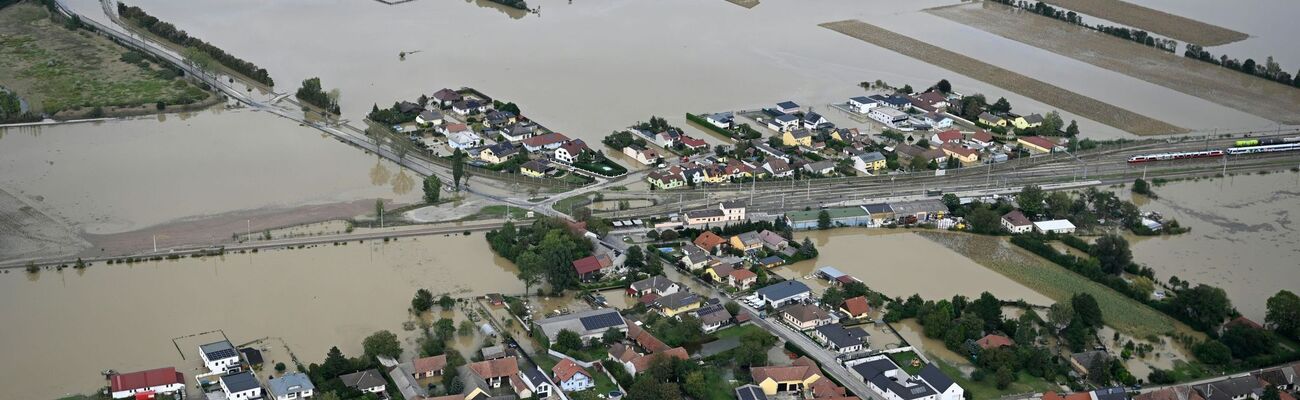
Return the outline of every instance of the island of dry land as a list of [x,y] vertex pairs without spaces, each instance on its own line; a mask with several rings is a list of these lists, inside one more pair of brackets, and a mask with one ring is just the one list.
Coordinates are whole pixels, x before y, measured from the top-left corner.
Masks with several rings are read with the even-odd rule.
[[1014,92],[1079,116],[1138,135],[1161,135],[1183,133],[1187,130],[1065,89],[997,66],[993,65],[857,20],[845,20],[820,24],[820,26],[881,47]]
[[51,20],[49,10],[33,2],[21,2],[0,9],[0,84],[27,101],[34,112],[52,114],[57,120],[93,116],[114,116],[158,113],[157,103],[162,102],[168,108],[185,104],[190,108],[202,107],[220,100],[179,77],[174,70],[157,65],[107,39],[82,29],[67,29],[64,24]]
[[1046,3],[1073,11],[1144,30],[1182,41],[1209,47],[1235,42],[1249,38],[1247,34],[1229,29],[1119,0],[1043,0]]
[[1165,87],[1221,105],[1281,123],[1290,124],[1300,123],[1300,90],[1274,82],[1234,71],[1211,64],[1161,51],[1133,42],[1100,33],[1096,31],[1054,19],[1022,14],[1024,11],[996,3],[984,2],[929,9],[929,13],[1013,40]]

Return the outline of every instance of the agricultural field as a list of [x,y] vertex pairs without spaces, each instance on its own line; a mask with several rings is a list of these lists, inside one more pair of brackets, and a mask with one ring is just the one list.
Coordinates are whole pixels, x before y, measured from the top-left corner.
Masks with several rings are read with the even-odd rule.
[[1229,29],[1119,0],[1044,0],[1045,3],[1117,23],[1145,30],[1185,42],[1193,43],[1208,47],[1230,43],[1247,39],[1250,35]]
[[84,30],[71,30],[50,19],[48,10],[34,3],[24,2],[0,9],[0,84],[12,90],[30,103],[33,111],[63,115],[83,114],[95,107],[102,107],[107,114],[156,111],[156,103],[161,102],[170,105],[197,103],[210,98],[210,94],[177,77],[175,72],[147,61],[106,39]]
[[1088,119],[1137,135],[1159,135],[1184,133],[1188,130],[1101,101],[988,63],[911,38],[865,22],[853,19],[820,24],[819,26],[939,67],[1022,95],[1029,98]]
[[1053,263],[1017,248],[998,237],[941,232],[918,232],[918,234],[963,254],[981,264],[1057,301],[1067,301],[1074,293],[1083,292],[1092,295],[1100,306],[1105,324],[1133,337],[1144,338],[1156,336],[1168,336],[1176,332],[1201,338],[1202,334],[1158,311]]

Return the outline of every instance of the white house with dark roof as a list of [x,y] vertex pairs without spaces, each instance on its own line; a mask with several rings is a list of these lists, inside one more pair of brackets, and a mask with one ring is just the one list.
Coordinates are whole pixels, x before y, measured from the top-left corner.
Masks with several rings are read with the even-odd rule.
[[380,393],[385,391],[387,383],[378,370],[372,369],[342,375],[338,377],[343,384],[347,387],[355,389],[365,393]]
[[861,114],[866,114],[871,109],[880,105],[879,101],[863,96],[849,98],[848,104],[851,110]]
[[915,375],[908,374],[886,355],[878,355],[851,361],[850,370],[866,383],[868,387],[883,400],[963,400],[964,390],[932,364],[928,364]]
[[208,370],[212,372],[224,372],[230,369],[238,367],[240,358],[238,352],[232,344],[226,340],[200,345],[200,353],[201,359]]
[[797,112],[800,110],[800,106],[796,103],[792,101],[786,101],[778,102],[776,105],[776,109],[782,112],[787,114]]
[[610,330],[627,331],[627,324],[617,310],[612,308],[603,308],[593,310],[583,311],[536,321],[539,328],[552,342],[556,340],[558,333],[562,330],[569,330],[579,334],[584,341],[598,340],[604,333]]
[[734,119],[733,113],[728,112],[710,114],[705,117],[706,121],[715,126],[726,129],[732,126]]
[[268,379],[267,388],[268,393],[276,400],[290,400],[313,397],[314,393],[314,385],[310,380],[307,375],[299,372],[289,373],[277,378]]
[[219,382],[221,388],[228,400],[253,400],[262,398],[262,388],[259,382],[251,372],[242,372],[237,374],[221,376]]
[[792,130],[799,126],[800,122],[800,118],[791,114],[781,114],[771,119],[767,124],[768,128],[776,131],[783,132]]
[[762,302],[776,308],[789,304],[809,299],[811,295],[811,292],[807,285],[798,281],[790,280],[781,282],[758,289],[756,294]]
[[682,285],[669,279],[662,275],[658,275],[635,282],[630,285],[628,289],[629,294],[636,296],[642,296],[653,293],[659,296],[665,296],[679,292],[682,288]]
[[846,328],[841,324],[835,323],[819,326],[809,334],[822,342],[827,348],[841,354],[845,354],[863,350],[867,348],[865,344],[870,335],[860,327]]

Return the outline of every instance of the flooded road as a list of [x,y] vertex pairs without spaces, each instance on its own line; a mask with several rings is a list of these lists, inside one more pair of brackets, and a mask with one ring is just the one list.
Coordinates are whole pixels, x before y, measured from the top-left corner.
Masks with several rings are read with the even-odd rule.
[[[817,259],[778,268],[773,271],[787,278],[807,277],[821,267],[832,266],[863,281],[867,286],[892,298],[920,294],[923,299],[936,300],[950,298],[956,294],[977,298],[985,290],[1004,300],[1022,299],[1032,304],[1049,305],[1052,300],[937,243],[904,230],[854,228],[796,233],[796,240],[811,237],[819,252]],[[817,278],[801,279],[819,292],[826,287],[824,280]]]
[[[1135,261],[1155,269],[1157,279],[1166,282],[1171,275],[1197,283],[1205,283],[1222,287],[1239,311],[1252,320],[1263,321],[1266,299],[1282,289],[1295,290],[1300,284],[1296,260],[1300,258],[1300,235],[1290,214],[1300,207],[1300,173],[1284,172],[1265,175],[1240,175],[1221,179],[1175,182],[1153,188],[1160,198],[1155,200],[1140,198],[1133,199],[1143,211],[1156,211],[1168,218],[1174,218],[1193,231],[1182,235],[1155,237],[1130,237]],[[1123,188],[1121,197],[1128,197],[1129,190]]]
[[[68,393],[91,392],[105,383],[98,372],[111,368],[122,372],[174,365],[191,379],[198,364],[194,348],[185,341],[183,361],[171,339],[220,329],[236,345],[264,337],[281,338],[303,363],[320,362],[330,346],[338,346],[348,356],[360,355],[362,338],[382,328],[400,335],[409,355],[419,331],[403,331],[403,323],[412,319],[406,310],[417,287],[461,297],[492,292],[521,293],[524,287],[514,276],[514,266],[492,255],[481,235],[470,236],[424,237],[387,243],[371,242],[293,250],[285,250],[129,265],[95,265],[84,270],[43,271],[34,276],[17,269],[0,275],[0,313],[5,319],[4,335],[0,335],[0,350],[10,362],[0,365],[0,384],[15,398],[52,398]],[[466,347],[480,337],[464,338],[457,346]]]

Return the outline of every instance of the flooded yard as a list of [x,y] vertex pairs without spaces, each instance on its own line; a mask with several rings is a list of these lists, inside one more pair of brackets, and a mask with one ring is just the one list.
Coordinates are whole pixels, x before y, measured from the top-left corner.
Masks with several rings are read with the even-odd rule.
[[[13,398],[51,398],[66,394],[92,391],[106,383],[98,373],[109,368],[124,372],[172,365],[191,376],[199,366],[192,345],[178,349],[172,338],[219,330],[237,344],[265,337],[281,339],[304,363],[320,362],[330,346],[338,346],[346,355],[360,355],[362,338],[384,328],[399,335],[410,355],[419,331],[405,331],[402,324],[413,319],[406,310],[417,287],[462,298],[494,292],[517,293],[524,291],[510,263],[491,255],[481,235],[409,238],[390,243],[372,242],[310,248],[125,265],[98,264],[82,270],[46,270],[34,275],[16,269],[0,275],[0,314],[5,316],[5,334],[0,336],[0,351],[10,360],[22,360],[0,366],[0,387],[9,388]],[[462,337],[456,347],[470,349],[481,337]]]

